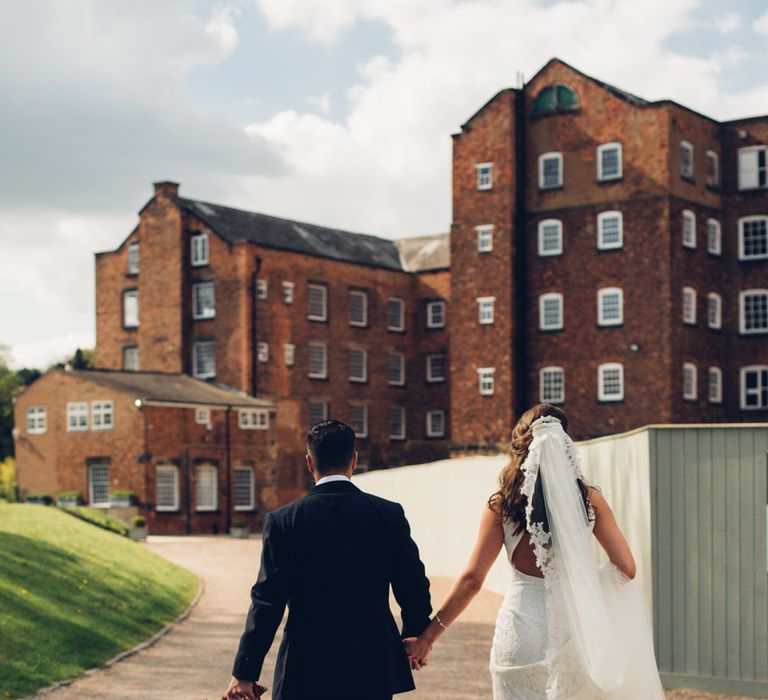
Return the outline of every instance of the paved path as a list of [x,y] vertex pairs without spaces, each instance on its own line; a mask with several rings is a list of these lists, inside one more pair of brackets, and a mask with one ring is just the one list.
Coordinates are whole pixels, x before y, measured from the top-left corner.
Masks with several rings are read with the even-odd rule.
[[[224,537],[151,537],[146,547],[192,570],[204,579],[205,593],[189,617],[153,646],[109,668],[87,676],[46,696],[46,700],[217,700],[228,683],[232,660],[248,606],[248,593],[259,569],[260,539],[237,540]],[[441,640],[433,652],[430,666],[416,674],[418,691],[400,696],[404,700],[484,700],[492,697],[487,667],[495,616],[502,598],[490,592],[482,592],[462,617]],[[667,697],[678,699],[739,700],[734,698],[679,691]],[[266,660],[262,682],[271,687],[276,645]],[[447,590],[451,581],[433,578],[433,594],[438,603]]]

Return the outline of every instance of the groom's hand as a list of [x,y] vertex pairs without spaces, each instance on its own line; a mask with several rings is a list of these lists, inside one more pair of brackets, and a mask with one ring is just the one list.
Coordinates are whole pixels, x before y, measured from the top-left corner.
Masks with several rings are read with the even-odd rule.
[[254,681],[246,680],[241,680],[233,677],[230,682],[229,686],[225,695],[221,700],[259,700],[262,694],[261,690],[253,690],[260,688]]
[[404,647],[412,669],[417,671],[429,664],[428,656],[431,651],[431,646],[421,639],[415,637],[411,637],[403,640]]

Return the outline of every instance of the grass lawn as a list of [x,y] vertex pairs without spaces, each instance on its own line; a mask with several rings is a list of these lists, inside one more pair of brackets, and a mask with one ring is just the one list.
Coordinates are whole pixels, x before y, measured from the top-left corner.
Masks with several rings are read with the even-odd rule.
[[125,538],[76,519],[52,507],[23,504],[0,505],[0,698],[19,698],[58,680],[74,677],[148,637],[181,613],[197,592],[198,580],[194,574],[150,552]]

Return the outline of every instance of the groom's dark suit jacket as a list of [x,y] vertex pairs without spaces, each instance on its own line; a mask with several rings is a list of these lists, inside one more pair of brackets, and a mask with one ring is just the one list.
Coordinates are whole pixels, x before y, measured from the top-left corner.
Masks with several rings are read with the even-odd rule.
[[[273,691],[274,700],[307,700],[311,698],[337,698],[353,694],[386,695],[412,690],[415,684],[400,637],[416,636],[427,626],[431,612],[429,584],[401,505],[363,492],[348,481],[332,481],[316,487],[306,497],[269,513],[264,524],[261,569],[251,592],[251,604],[232,673],[239,679],[258,680],[265,656],[270,647],[287,603],[289,612],[276,666]],[[403,627],[401,636],[388,606],[390,583],[402,613]]]

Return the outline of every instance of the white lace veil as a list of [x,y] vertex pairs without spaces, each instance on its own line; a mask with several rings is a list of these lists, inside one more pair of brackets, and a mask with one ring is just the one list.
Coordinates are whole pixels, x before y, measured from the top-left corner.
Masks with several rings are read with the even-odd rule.
[[[524,478],[521,493],[527,497],[526,524],[538,564],[544,575],[547,597],[548,633],[547,663],[549,668],[548,698],[576,697],[578,690],[587,691],[585,697],[664,698],[653,654],[652,637],[642,596],[635,582],[630,582],[611,565],[600,570],[595,559],[589,516],[577,479],[582,478],[578,451],[556,416],[543,416],[532,423],[533,439],[522,467]],[[533,520],[534,494],[540,482],[548,525]],[[619,619],[626,614],[633,617],[632,625],[645,623],[645,630],[633,630]],[[632,583],[631,600],[627,599],[627,583]],[[638,652],[643,660],[638,673]],[[632,609],[625,611],[620,608],[629,604]]]

